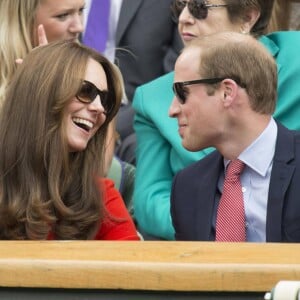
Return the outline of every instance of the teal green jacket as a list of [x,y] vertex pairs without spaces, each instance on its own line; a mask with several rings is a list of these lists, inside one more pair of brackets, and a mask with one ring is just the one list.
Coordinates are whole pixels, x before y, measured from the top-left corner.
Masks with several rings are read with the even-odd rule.
[[[213,150],[211,148],[196,152],[189,152],[183,148],[178,131],[177,119],[168,118],[168,110],[174,96],[172,88],[174,73],[172,72],[140,87],[136,90],[133,105],[136,112],[134,126],[137,137],[137,147],[136,151],[137,163],[134,197],[134,214],[140,228],[147,233],[161,238],[171,240],[175,238],[170,213],[170,197],[172,181],[175,173],[192,163],[202,158]],[[276,60],[278,69],[278,102],[274,117],[290,129],[300,129],[300,57],[299,53],[300,45],[300,32],[278,32],[259,38]]]

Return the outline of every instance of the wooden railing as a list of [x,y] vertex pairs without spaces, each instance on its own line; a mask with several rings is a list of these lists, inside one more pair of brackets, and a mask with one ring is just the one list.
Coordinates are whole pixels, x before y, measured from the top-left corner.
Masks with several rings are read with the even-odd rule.
[[64,288],[144,290],[161,291],[250,291],[254,292],[270,290],[279,280],[300,280],[300,244],[265,244],[245,243],[235,244],[231,243],[197,242],[162,242],[158,241],[136,242],[120,242],[78,241],[67,242],[49,241],[42,242],[0,241],[0,287]]

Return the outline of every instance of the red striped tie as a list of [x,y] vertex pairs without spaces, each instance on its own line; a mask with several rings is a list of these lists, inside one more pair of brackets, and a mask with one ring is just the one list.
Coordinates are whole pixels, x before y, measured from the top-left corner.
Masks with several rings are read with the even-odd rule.
[[246,240],[245,221],[245,216],[243,196],[242,189],[240,181],[240,175],[245,165],[242,161],[237,159],[232,161],[231,161],[227,168],[227,170],[224,182],[223,192],[220,201],[217,213],[216,230],[216,241],[229,242],[242,242]]

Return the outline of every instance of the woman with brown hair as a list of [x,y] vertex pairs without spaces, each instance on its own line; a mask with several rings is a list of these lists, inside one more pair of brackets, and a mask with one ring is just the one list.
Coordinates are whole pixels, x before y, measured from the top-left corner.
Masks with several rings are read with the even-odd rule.
[[[84,28],[83,15],[85,4],[84,0],[20,0],[1,0],[0,3],[0,96],[0,109],[5,97],[6,88],[17,68],[16,60],[19,58],[24,58],[31,50],[40,45],[59,40],[78,40]],[[121,193],[126,203],[131,203],[131,194],[125,194],[121,185],[117,185],[121,176],[122,182],[131,182],[131,176],[124,175],[119,169],[114,168],[115,165],[119,166],[120,162],[114,156],[110,162],[109,151],[114,152],[114,147],[110,148],[108,147],[107,152],[108,156],[107,161],[108,163],[107,168],[109,172],[108,176],[114,181],[116,187]],[[115,129],[110,131],[108,132],[115,133]],[[112,147],[114,142],[114,138],[112,138]],[[114,128],[110,122],[110,127]]]
[[116,68],[104,57],[96,52],[73,41],[61,41],[37,48],[30,52],[18,68],[9,85],[0,116],[0,238],[17,240],[22,239],[42,240],[47,239],[71,240],[76,239],[126,239],[139,240],[134,224],[127,211],[121,197],[113,187],[113,183],[107,179],[103,179],[104,169],[104,155],[108,124],[116,114],[122,97],[122,83]]

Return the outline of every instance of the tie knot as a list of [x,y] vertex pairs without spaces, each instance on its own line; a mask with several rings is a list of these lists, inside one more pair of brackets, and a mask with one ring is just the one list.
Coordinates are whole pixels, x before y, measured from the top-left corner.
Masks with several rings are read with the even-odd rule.
[[238,159],[231,161],[228,166],[227,169],[226,173],[226,177],[230,177],[228,178],[235,177],[239,177],[245,166],[244,162]]

